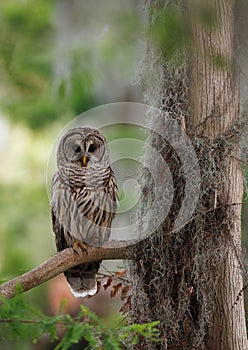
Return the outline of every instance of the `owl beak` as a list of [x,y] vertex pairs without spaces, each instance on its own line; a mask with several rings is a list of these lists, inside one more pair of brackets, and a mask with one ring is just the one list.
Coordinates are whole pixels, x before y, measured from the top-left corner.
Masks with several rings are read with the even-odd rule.
[[83,166],[86,166],[88,159],[85,155],[82,157]]

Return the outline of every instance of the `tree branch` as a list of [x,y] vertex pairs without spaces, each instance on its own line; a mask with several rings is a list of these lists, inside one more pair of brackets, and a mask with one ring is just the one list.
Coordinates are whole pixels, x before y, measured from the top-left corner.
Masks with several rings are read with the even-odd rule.
[[102,247],[87,246],[87,255],[84,251],[77,255],[72,248],[68,248],[58,253],[38,266],[22,275],[15,278],[5,283],[0,286],[0,295],[6,298],[10,298],[14,297],[17,285],[20,284],[22,288],[23,292],[27,291],[51,279],[70,268],[79,264],[103,260],[120,259],[131,259],[131,253],[132,249],[137,242],[133,241],[127,246],[123,246],[123,242],[119,241],[111,241],[104,243]]

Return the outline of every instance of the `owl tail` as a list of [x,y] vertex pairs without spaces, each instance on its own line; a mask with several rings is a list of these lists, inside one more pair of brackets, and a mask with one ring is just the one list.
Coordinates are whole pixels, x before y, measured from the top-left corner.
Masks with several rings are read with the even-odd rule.
[[94,295],[97,291],[97,287],[96,274],[98,271],[100,266],[100,262],[96,262],[92,263],[88,263],[79,265],[72,268],[66,271],[65,270],[65,275],[70,286],[71,290],[75,297],[84,297],[90,295],[90,296]]

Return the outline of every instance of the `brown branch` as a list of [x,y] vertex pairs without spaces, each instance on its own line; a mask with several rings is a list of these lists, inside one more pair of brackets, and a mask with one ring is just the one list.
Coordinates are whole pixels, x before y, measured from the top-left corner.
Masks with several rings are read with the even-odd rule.
[[132,247],[137,243],[133,240],[129,246],[124,246],[120,241],[106,242],[102,247],[87,246],[87,255],[83,252],[76,255],[72,248],[68,248],[58,253],[38,266],[22,275],[15,278],[5,283],[0,286],[0,295],[6,298],[10,298],[14,297],[17,285],[21,285],[23,292],[27,291],[51,279],[70,268],[79,264],[84,263],[103,260],[120,259],[131,259],[131,255]]

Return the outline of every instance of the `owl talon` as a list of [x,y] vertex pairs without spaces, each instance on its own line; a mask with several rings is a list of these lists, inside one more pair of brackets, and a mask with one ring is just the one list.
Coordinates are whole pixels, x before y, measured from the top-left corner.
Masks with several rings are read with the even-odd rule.
[[87,249],[87,248],[86,244],[81,241],[75,241],[73,244],[73,250],[75,255],[80,255],[80,251],[81,252],[85,253],[86,256],[88,254]]

